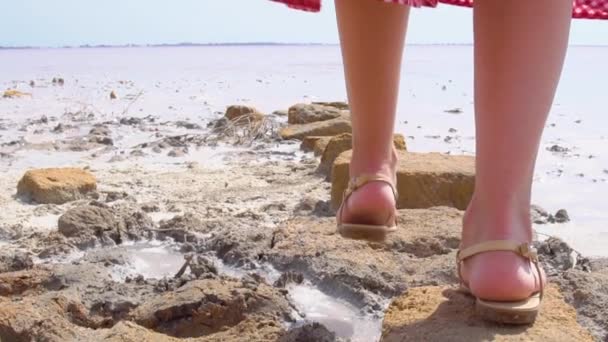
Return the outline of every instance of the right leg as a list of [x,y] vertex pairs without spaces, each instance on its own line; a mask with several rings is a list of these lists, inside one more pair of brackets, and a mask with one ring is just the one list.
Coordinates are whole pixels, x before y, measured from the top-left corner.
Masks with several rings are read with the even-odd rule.
[[[363,174],[382,175],[395,181],[396,156],[393,146],[393,138],[402,54],[409,11],[409,6],[389,4],[373,0],[335,0],[348,96],[351,112],[353,131],[353,154],[350,166],[350,176],[354,177]],[[395,209],[395,200],[391,189],[386,183],[374,182],[365,186],[351,196],[342,216],[345,222],[368,224],[385,224],[387,216],[392,215]]]

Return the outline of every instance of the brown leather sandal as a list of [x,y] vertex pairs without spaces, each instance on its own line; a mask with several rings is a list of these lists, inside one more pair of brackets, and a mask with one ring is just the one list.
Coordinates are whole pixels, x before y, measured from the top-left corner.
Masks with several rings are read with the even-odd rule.
[[513,252],[522,257],[529,260],[534,266],[538,274],[540,283],[540,291],[534,294],[528,298],[520,301],[506,302],[492,301],[476,298],[476,310],[480,317],[486,320],[506,324],[530,324],[535,321],[541,306],[545,285],[543,281],[537,253],[535,249],[531,244],[505,240],[496,240],[492,241],[487,241],[459,251],[457,255],[458,272],[461,284],[461,290],[472,295],[468,285],[464,282],[461,271],[461,265],[465,260],[481,253],[497,251],[506,251]]
[[340,235],[345,238],[360,240],[366,240],[374,242],[380,242],[385,240],[387,235],[397,230],[397,217],[393,214],[390,215],[385,225],[374,225],[350,223],[345,223],[342,218],[343,210],[347,205],[347,202],[352,193],[371,182],[383,182],[390,185],[397,203],[398,195],[392,180],[383,176],[375,175],[365,175],[365,174],[353,178],[349,182],[347,189],[344,191],[342,203],[338,212],[338,218],[337,229]]

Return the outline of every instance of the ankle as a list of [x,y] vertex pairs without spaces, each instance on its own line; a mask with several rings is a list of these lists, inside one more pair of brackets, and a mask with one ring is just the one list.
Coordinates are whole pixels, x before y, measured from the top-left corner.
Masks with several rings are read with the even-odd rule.
[[355,177],[364,174],[383,175],[396,181],[396,171],[398,160],[397,154],[394,146],[388,153],[384,154],[362,153],[357,153],[354,149],[349,169],[350,177]]
[[463,244],[469,245],[473,243],[477,243],[489,240],[512,240],[524,242],[532,241],[533,236],[530,215],[530,206],[529,201],[521,201],[516,199],[512,201],[498,202],[482,199],[474,195],[467,209],[463,218]]

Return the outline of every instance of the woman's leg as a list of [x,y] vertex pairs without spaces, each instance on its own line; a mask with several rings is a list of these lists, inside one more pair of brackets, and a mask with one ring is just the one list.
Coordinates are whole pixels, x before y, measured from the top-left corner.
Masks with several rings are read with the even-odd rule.
[[[351,109],[353,132],[353,153],[350,169],[351,177],[363,174],[380,174],[395,179],[396,156],[393,149],[393,138],[403,46],[409,11],[409,7],[384,3],[373,0],[335,0],[349,103]],[[395,209],[395,200],[389,186],[379,182],[374,182],[362,188],[351,196],[343,215],[344,222],[368,224],[385,224],[387,218]]]
[[[527,242],[532,240],[532,227],[530,216],[531,189],[535,162],[543,129],[552,103],[562,68],[567,45],[572,7],[572,0],[476,0],[474,12],[475,32],[475,97],[477,140],[476,151],[476,184],[475,193],[464,220],[463,247],[487,240],[504,239]],[[534,272],[524,260],[509,252],[493,252],[477,256],[466,262],[464,272],[474,294],[485,299],[502,300],[516,300],[526,298],[539,287]]]

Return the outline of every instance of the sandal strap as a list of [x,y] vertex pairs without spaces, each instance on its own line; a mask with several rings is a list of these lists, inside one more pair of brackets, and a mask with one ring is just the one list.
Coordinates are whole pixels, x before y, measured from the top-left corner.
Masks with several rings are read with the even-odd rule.
[[351,178],[347,187],[344,192],[343,196],[343,200],[350,196],[353,192],[365,185],[371,182],[384,182],[390,186],[396,200],[398,200],[398,194],[392,179],[381,175],[364,174]]
[[458,272],[462,283],[463,278],[461,272],[461,263],[467,259],[479,254],[487,252],[502,251],[512,252],[530,261],[535,267],[540,284],[540,298],[542,299],[544,292],[544,285],[541,272],[537,250],[529,243],[524,243],[507,240],[492,240],[490,241],[486,241],[458,251],[457,255],[458,267]]
[[[340,207],[338,215],[342,223],[343,220],[342,215],[344,206],[346,206],[348,198],[352,195],[353,192],[367,184],[371,182],[383,182],[389,185],[392,191],[397,205],[398,199],[398,193],[396,189],[392,179],[381,175],[365,174],[361,174],[361,175],[351,178],[346,189],[344,190],[343,195],[342,203]],[[392,214],[387,221],[387,226],[389,221],[395,220],[396,222],[396,217]]]

